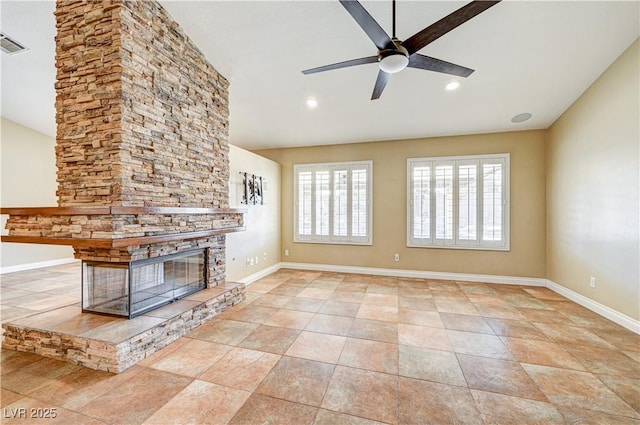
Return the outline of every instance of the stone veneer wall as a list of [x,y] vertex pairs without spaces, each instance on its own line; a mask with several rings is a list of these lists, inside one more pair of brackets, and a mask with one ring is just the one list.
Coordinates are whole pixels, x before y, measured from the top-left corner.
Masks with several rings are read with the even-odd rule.
[[[56,52],[57,77],[56,92],[58,207],[91,206],[228,208],[229,151],[228,142],[228,81],[216,71],[163,8],[156,1],[112,0],[58,0],[55,14],[57,21]],[[56,221],[53,231],[43,230],[56,236],[71,230],[73,235],[64,237],[119,239],[141,232],[146,236],[168,233],[184,233],[215,228],[227,218],[196,217],[193,221],[178,214],[177,219],[151,215],[145,224],[140,216],[132,219],[96,216],[77,227],[68,219],[47,218]],[[200,240],[138,245],[108,249],[75,246],[75,258],[103,261],[129,261],[180,252],[198,247],[208,249],[210,286],[224,279],[224,250],[225,236],[221,235]],[[25,229],[15,229],[13,235],[19,235]],[[23,225],[15,220],[12,224],[16,228]]]
[[58,192],[59,206],[97,205],[209,207],[228,207],[228,82],[206,60],[203,55],[159,4],[153,1],[92,1],[58,0],[57,7],[56,63],[58,67],[56,89]]

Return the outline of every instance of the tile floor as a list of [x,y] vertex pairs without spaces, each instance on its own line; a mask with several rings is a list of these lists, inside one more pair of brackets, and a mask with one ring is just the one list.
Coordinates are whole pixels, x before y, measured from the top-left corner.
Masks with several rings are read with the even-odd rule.
[[[345,274],[281,270],[249,286],[247,300],[123,373],[113,375],[23,353],[1,352],[2,424],[318,424],[326,425],[347,424],[640,424],[640,336],[629,331],[544,288],[461,282],[395,278]],[[2,276],[2,321],[78,301],[79,277],[74,265]],[[37,416],[55,413],[55,418],[33,418]]]

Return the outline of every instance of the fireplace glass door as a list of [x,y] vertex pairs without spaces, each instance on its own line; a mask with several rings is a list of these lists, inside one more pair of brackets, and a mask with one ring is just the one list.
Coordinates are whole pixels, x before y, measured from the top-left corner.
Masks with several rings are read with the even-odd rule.
[[110,263],[83,261],[83,311],[101,313],[132,318],[198,291],[206,287],[206,258],[204,249],[194,252],[190,252],[127,263]]

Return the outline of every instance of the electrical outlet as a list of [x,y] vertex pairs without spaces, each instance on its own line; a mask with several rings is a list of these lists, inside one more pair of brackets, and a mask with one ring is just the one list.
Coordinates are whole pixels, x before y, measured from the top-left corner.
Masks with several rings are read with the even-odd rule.
[[256,256],[254,259],[254,265],[258,265],[259,261],[259,258]]
[[287,249],[284,250],[284,255],[287,256],[289,256],[289,250]]
[[251,259],[247,258],[246,261],[246,267],[248,267],[252,265],[251,263]]
[[394,260],[395,262],[399,262],[400,260],[400,256],[397,252],[395,255],[394,253]]
[[267,252],[264,252],[263,255],[263,261],[266,261],[267,259]]
[[592,276],[590,278],[590,287],[592,288],[596,288],[596,278]]

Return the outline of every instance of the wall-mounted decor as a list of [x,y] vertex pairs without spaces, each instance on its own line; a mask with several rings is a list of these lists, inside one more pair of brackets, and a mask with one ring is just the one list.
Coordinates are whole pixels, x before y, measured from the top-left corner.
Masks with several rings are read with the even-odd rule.
[[241,203],[247,205],[264,205],[264,191],[266,187],[266,178],[245,172],[239,172],[243,177],[243,185],[244,189]]

